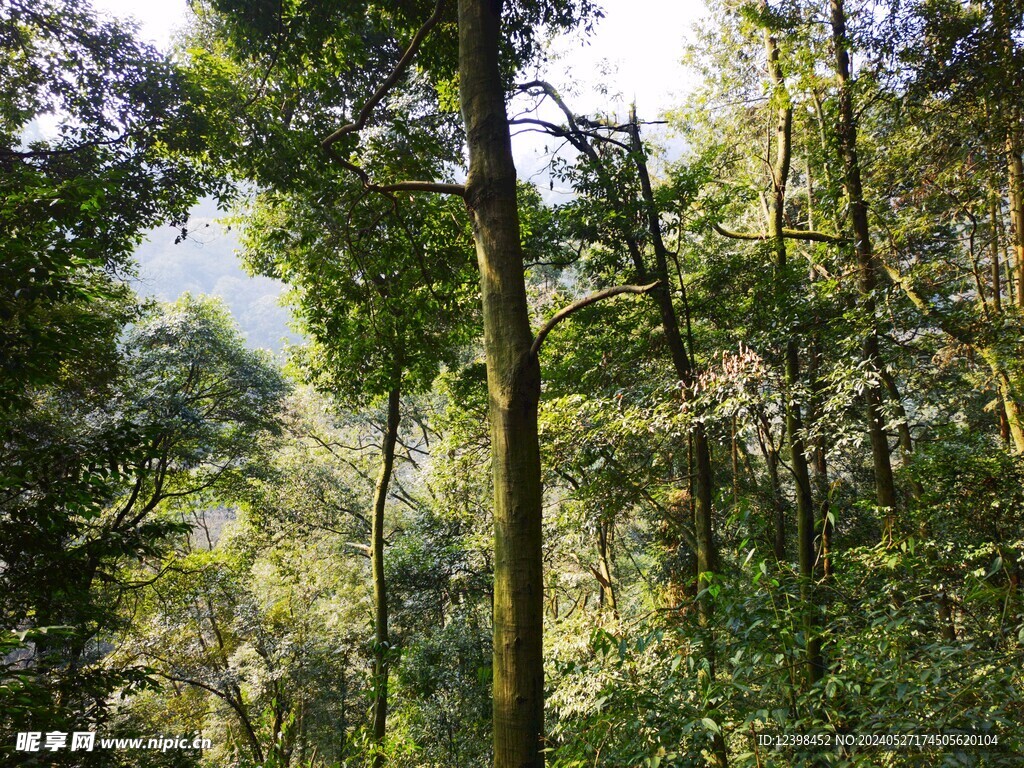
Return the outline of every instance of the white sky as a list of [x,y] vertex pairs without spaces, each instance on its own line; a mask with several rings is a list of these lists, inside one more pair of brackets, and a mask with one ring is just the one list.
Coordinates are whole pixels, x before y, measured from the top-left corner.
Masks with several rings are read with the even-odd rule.
[[[574,35],[559,41],[552,47],[549,68],[540,74],[558,88],[572,109],[581,114],[598,112],[612,113],[624,120],[630,104],[635,100],[641,119],[656,119],[665,110],[679,104],[693,82],[680,63],[685,42],[691,38],[694,24],[706,11],[702,0],[598,0],[605,10],[605,16],[586,46]],[[166,50],[175,29],[184,25],[188,11],[186,0],[91,0],[97,10],[121,17],[132,17],[139,23],[141,38]],[[544,147],[555,148],[552,139],[528,132],[514,138],[514,151],[520,176],[540,181],[546,177],[547,156]],[[552,107],[539,114],[553,122],[562,123],[561,115]],[[555,187],[544,195],[553,201],[571,193]],[[664,141],[664,134],[655,126],[646,131],[647,138]],[[597,91],[602,85],[606,91],[603,95]]]
[[[589,46],[581,47],[577,41],[567,41],[562,47],[563,55],[554,65],[555,71],[547,75],[559,89],[571,91],[570,85],[576,84],[579,92],[573,102],[594,110],[602,103],[592,93],[593,85],[602,80],[607,82],[612,93],[621,93],[624,106],[636,98],[641,113],[651,117],[678,101],[678,96],[686,90],[685,73],[679,63],[684,41],[689,35],[694,23],[704,12],[703,0],[600,0],[606,14]],[[166,49],[174,29],[182,25],[187,13],[187,0],[93,0],[94,7],[120,17],[132,17],[140,23],[141,38]],[[608,77],[600,77],[605,61],[618,71]],[[572,76],[556,77],[559,68]]]

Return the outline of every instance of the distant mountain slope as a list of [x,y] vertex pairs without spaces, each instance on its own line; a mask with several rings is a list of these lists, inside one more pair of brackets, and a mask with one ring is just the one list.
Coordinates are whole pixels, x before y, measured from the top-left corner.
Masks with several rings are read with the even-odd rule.
[[170,302],[185,292],[218,296],[226,302],[238,323],[250,347],[267,349],[277,354],[283,350],[285,340],[296,342],[299,337],[288,329],[290,312],[278,303],[285,286],[278,281],[263,277],[251,277],[242,269],[236,254],[239,244],[237,236],[216,221],[222,216],[211,201],[205,201],[194,209],[188,225],[188,237],[176,244],[181,232],[173,227],[163,227],[153,230],[135,253],[139,266],[139,278],[134,287],[140,295]]

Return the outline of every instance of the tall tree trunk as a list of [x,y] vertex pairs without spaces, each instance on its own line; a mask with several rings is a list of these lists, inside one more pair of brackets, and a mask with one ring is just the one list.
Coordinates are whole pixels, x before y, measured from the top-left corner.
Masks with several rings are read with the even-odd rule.
[[499,62],[501,3],[494,0],[459,0],[459,77],[461,108],[466,130],[470,163],[465,196],[471,219],[480,273],[488,389],[494,501],[493,733],[494,768],[541,768],[543,762],[544,682],[542,644],[543,604],[542,559],[542,496],[537,425],[540,378],[539,362],[530,352],[533,341],[529,321],[516,194],[516,179]]
[[[655,298],[675,371],[683,386],[683,396],[686,401],[692,400],[695,372],[692,338],[688,333],[689,351],[682,334],[669,287],[668,254],[663,241],[657,206],[654,199],[643,145],[640,138],[634,105],[631,115],[631,147],[641,186],[649,236],[655,252],[655,268],[650,270],[645,262],[640,234],[627,227],[622,234],[639,283],[648,283],[653,277],[660,283],[652,294]],[[694,505],[695,539],[697,544],[695,576],[714,570],[716,557],[713,532],[712,497],[714,492],[709,445],[704,425],[696,421],[689,433],[690,497]],[[592,142],[592,136],[580,129],[580,122],[550,85],[538,82],[539,86],[551,97],[567,119],[566,131],[558,134],[568,139],[588,160],[614,210],[621,212],[624,219],[629,217],[629,207],[614,176],[609,173],[604,161]],[[672,521],[666,521],[667,531],[671,536]]]
[[[653,275],[660,283],[652,293],[658,305],[663,328],[677,374],[682,384],[683,396],[687,401],[692,400],[696,374],[692,336],[687,332],[688,345],[684,340],[670,290],[671,283],[668,268],[668,252],[664,243],[658,209],[653,193],[646,156],[634,107],[630,119],[631,147],[641,187],[648,227],[655,259]],[[717,567],[717,554],[714,536],[712,501],[714,490],[709,440],[703,422],[695,420],[690,431],[693,449],[692,496],[694,504],[694,526],[696,549],[697,591],[701,591],[704,574],[713,574]],[[727,750],[720,730],[713,738],[714,764],[723,768],[728,764]],[[710,630],[713,607],[710,599],[706,594],[697,604],[701,625]],[[715,655],[714,644],[709,636],[707,643],[707,652],[712,678],[715,670]]]
[[[658,305],[663,329],[677,375],[682,383],[685,398],[691,401],[696,372],[693,357],[692,339],[689,344],[684,340],[670,290],[671,283],[668,268],[668,252],[663,239],[657,205],[654,199],[645,153],[634,109],[630,122],[632,151],[641,186],[648,228],[655,259],[654,268],[645,275],[657,279],[659,284],[652,294]],[[715,572],[717,558],[713,532],[712,501],[714,490],[709,442],[703,422],[695,421],[691,429],[694,457],[693,488],[695,530],[697,546],[697,574]]]
[[866,204],[863,198],[861,175],[857,145],[857,131],[852,98],[852,80],[848,50],[849,44],[843,0],[830,0],[832,36],[836,59],[836,70],[839,87],[839,114],[838,135],[844,167],[845,184],[849,205],[849,215],[854,237],[862,304],[871,324],[863,341],[862,355],[867,373],[871,378],[865,391],[866,420],[871,443],[876,497],[877,503],[886,516],[886,525],[890,532],[896,503],[894,482],[888,443],[883,427],[881,408],[881,388],[876,376],[881,367],[878,333],[875,327],[875,304],[874,293],[877,283],[877,266],[872,247]]
[[[1001,218],[1001,197],[995,183],[990,191],[990,261],[992,304],[993,311],[998,317],[1002,312],[1002,266],[1000,262]],[[1011,444],[1011,436],[1007,405],[1000,393],[997,415],[1001,438],[1007,445]],[[1007,299],[1009,304],[1013,305],[1013,282],[1008,282],[1009,293]]]
[[1000,199],[997,192],[994,188],[990,193],[990,225],[991,229],[990,236],[990,266],[992,305],[994,312],[998,314],[1002,311],[1002,302],[1001,269],[999,253],[1000,225]]
[[[816,561],[822,574],[826,579],[831,576],[831,541],[833,537],[833,521],[829,515],[830,509],[828,474],[828,455],[825,446],[825,437],[821,429],[813,429],[820,419],[822,385],[820,376],[821,358],[820,317],[814,316],[814,329],[811,333],[810,359],[807,376],[810,381],[811,397],[807,412],[807,420],[813,433],[810,446],[814,488],[818,498],[817,523],[818,536]],[[814,229],[814,187],[811,181],[811,164],[810,143],[808,139],[807,166],[807,229]],[[818,278],[813,263],[810,269],[809,279],[812,283]]]
[[[833,529],[833,522],[830,515],[830,486],[828,470],[826,442],[823,430],[819,429],[814,431],[810,444],[813,487],[817,497],[816,527],[817,535],[815,561],[823,577],[827,578],[832,575],[831,560]],[[808,409],[808,421],[813,425],[817,424],[821,418],[821,407],[823,386],[819,375],[820,363],[822,356],[819,339],[815,336],[812,342],[809,358],[810,402]]]
[[[799,360],[796,331],[792,329],[786,342],[785,357],[785,415],[787,440],[795,483],[799,563],[806,643],[806,677],[809,684],[813,684],[822,677],[823,669],[818,614],[814,586],[815,540],[815,518],[801,409],[796,393],[800,381]],[[776,157],[771,166],[771,194],[768,200],[768,232],[778,272],[775,284],[787,285],[787,249],[784,234],[784,213],[786,189],[791,164],[793,112],[780,61],[778,44],[769,29],[764,28],[764,41],[776,110]],[[782,306],[787,297],[781,297],[778,306]],[[762,3],[762,10],[767,10],[767,3]]]
[[373,735],[375,752],[373,762],[374,768],[382,768],[385,762],[383,748],[386,732],[390,643],[388,628],[388,610],[384,563],[384,516],[389,485],[393,474],[395,451],[400,423],[400,388],[396,386],[389,392],[386,419],[383,437],[381,465],[374,492],[370,552],[375,614]]
[[1020,142],[1016,131],[1011,127],[1007,134],[1006,146],[1009,188],[1009,201],[1012,242],[1016,274],[1017,306],[1024,306],[1024,166],[1022,162]]

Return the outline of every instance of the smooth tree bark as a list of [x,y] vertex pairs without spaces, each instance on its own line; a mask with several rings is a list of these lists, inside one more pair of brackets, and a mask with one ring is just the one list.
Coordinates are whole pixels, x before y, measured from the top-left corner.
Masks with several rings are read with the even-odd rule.
[[494,500],[493,739],[495,768],[541,768],[543,762],[544,684],[542,646],[543,597],[541,533],[542,497],[537,419],[541,375],[537,356],[531,353],[533,339],[530,329],[516,193],[516,178],[499,61],[501,3],[494,0],[459,0],[459,89],[470,163],[465,192],[479,264],[488,388]]
[[862,306],[871,324],[863,339],[862,356],[869,379],[865,391],[866,422],[871,444],[876,501],[886,518],[886,526],[890,535],[896,504],[896,496],[889,447],[882,416],[882,394],[878,374],[882,365],[879,352],[879,337],[875,322],[876,308],[874,294],[878,281],[878,265],[873,250],[866,203],[864,199],[857,143],[857,128],[853,102],[853,82],[848,48],[850,43],[846,28],[846,17],[843,0],[830,0],[832,38],[835,52],[835,66],[839,89],[838,96],[839,112],[837,130],[844,171],[844,183],[848,200],[850,224],[853,234]]
[[388,706],[388,687],[390,644],[388,625],[389,620],[384,555],[384,517],[389,487],[393,474],[396,446],[400,424],[400,386],[395,386],[388,394],[387,413],[384,428],[380,471],[374,488],[370,554],[375,616],[373,699],[373,737],[375,749],[373,761],[374,768],[383,768],[386,759],[383,749],[386,733]]

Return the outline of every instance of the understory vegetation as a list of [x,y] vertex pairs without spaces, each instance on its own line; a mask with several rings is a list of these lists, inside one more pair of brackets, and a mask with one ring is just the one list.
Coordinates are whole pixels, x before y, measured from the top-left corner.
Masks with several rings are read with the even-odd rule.
[[[69,0],[0,0],[0,760],[4,765],[283,768],[646,768],[808,766],[1019,766],[1024,752],[1024,274],[1024,6],[1018,0],[714,1],[680,53],[699,83],[666,114],[644,116],[642,103],[577,112],[573,76],[547,55],[553,40],[599,41],[603,11],[588,0],[319,1],[199,0],[171,56],[138,42],[133,29]],[[170,222],[187,238],[189,208],[210,196],[229,214],[248,270],[283,282],[299,341],[280,355],[249,349],[224,303],[190,293],[163,305],[132,292],[133,252],[149,229]],[[46,734],[207,738],[205,749],[46,749]],[[517,179],[513,136],[525,132],[547,144],[544,173]]]

